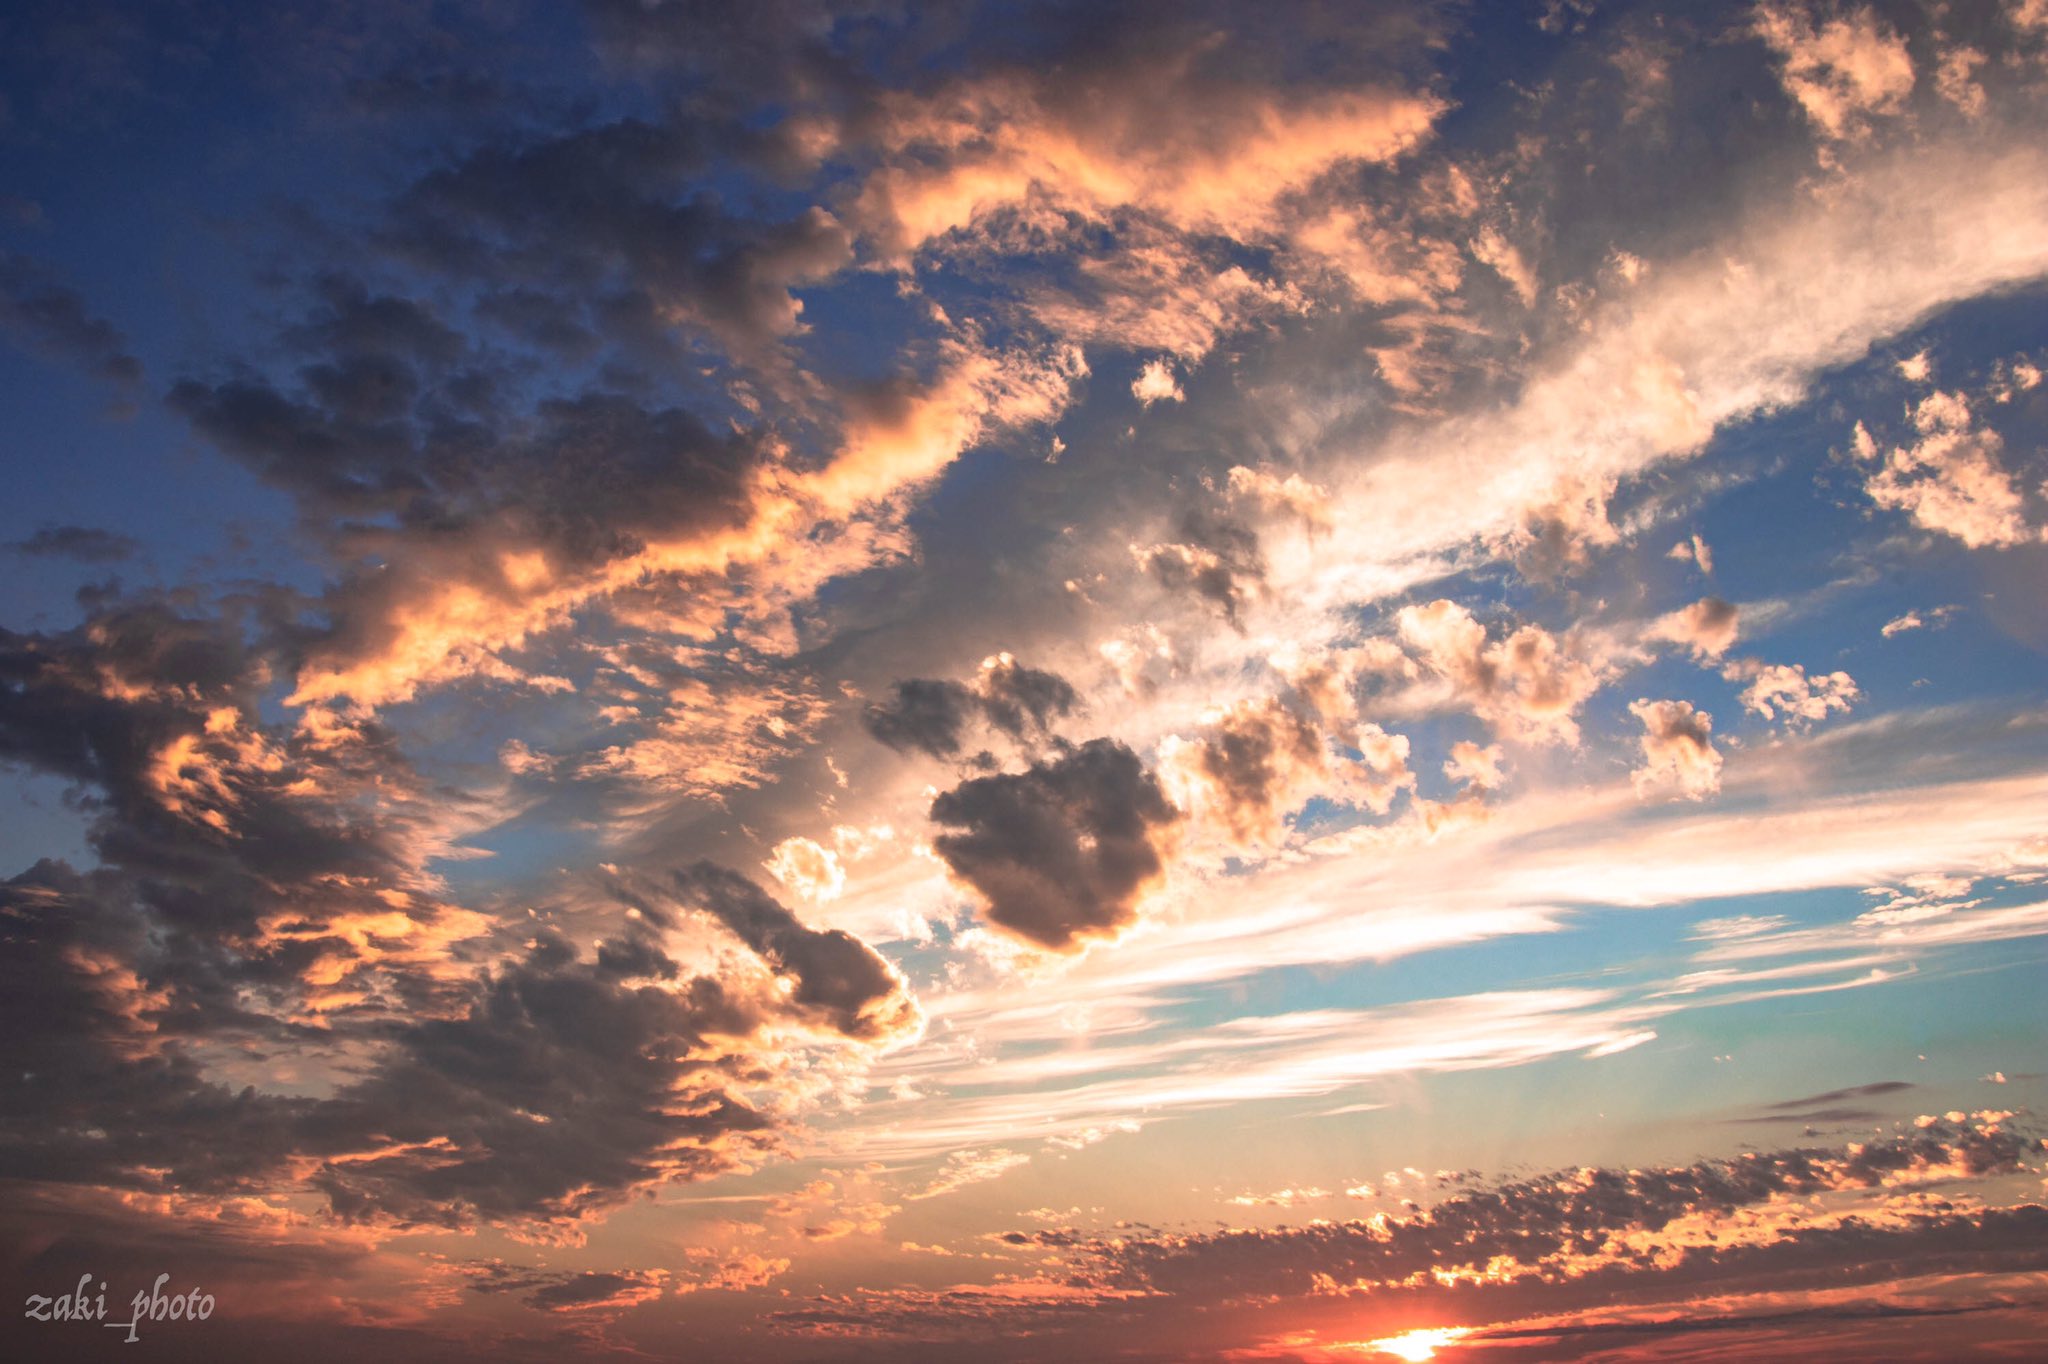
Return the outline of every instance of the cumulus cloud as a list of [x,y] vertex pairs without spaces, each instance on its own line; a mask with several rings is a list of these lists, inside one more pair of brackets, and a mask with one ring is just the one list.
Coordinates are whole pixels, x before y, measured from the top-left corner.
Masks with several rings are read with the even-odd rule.
[[1676,560],[1694,562],[1702,573],[1712,574],[1713,568],[1713,555],[1710,545],[1696,532],[1685,540],[1677,542],[1668,553],[1667,557]]
[[1285,514],[1316,530],[1326,530],[1333,524],[1329,490],[1292,472],[1282,478],[1266,469],[1235,466],[1228,473],[1228,491],[1232,497],[1247,500],[1269,515]]
[[1538,625],[1521,625],[1500,639],[1489,642],[1487,629],[1463,606],[1441,599],[1400,609],[1395,618],[1399,638],[1428,671],[1447,685],[1453,698],[1493,724],[1502,734],[1524,742],[1576,744],[1580,736],[1575,713],[1600,685],[1600,675],[1591,664],[1573,656],[1569,645]]
[[1645,764],[1630,774],[1640,795],[1669,789],[1689,800],[1700,800],[1719,791],[1722,757],[1711,741],[1712,717],[1685,701],[1656,701],[1637,699],[1628,709],[1645,727],[1639,742]]
[[1971,548],[2007,548],[2039,539],[2043,533],[2029,524],[2025,499],[1998,457],[2002,442],[1997,432],[1976,425],[1967,396],[1958,392],[1935,392],[1920,401],[1911,415],[1918,438],[1908,445],[1894,447],[1880,459],[1877,442],[1860,422],[1856,428],[1852,447],[1859,458],[1872,467],[1865,480],[1865,490],[1877,506],[1906,512],[1924,528],[1952,536]]
[[1450,757],[1444,764],[1445,775],[1454,781],[1464,783],[1477,790],[1497,789],[1503,781],[1503,752],[1498,744],[1482,746],[1462,740],[1453,744]]
[[808,838],[794,836],[777,843],[764,867],[780,882],[802,898],[814,903],[822,903],[837,897],[844,888],[846,876],[837,854]]
[[1165,360],[1153,360],[1146,365],[1131,385],[1132,393],[1144,407],[1160,401],[1184,402],[1185,395],[1170,367]]
[[1112,936],[1135,919],[1142,896],[1161,880],[1182,816],[1131,748],[1100,737],[1029,766],[1025,771],[972,778],[935,798],[930,818],[947,829],[932,840],[933,848],[957,877],[978,892],[990,922],[1032,943],[1057,951],[1072,950],[1090,939]]
[[1768,720],[1782,717],[1787,723],[1812,724],[1835,712],[1848,712],[1861,693],[1848,673],[1839,671],[1809,676],[1802,665],[1767,665],[1755,660],[1738,660],[1723,671],[1729,680],[1748,682],[1740,695],[1744,707]]
[[1685,646],[1703,663],[1721,657],[1736,642],[1740,611],[1733,605],[1716,597],[1707,597],[1660,618],[1651,627],[1650,636]]
[[1781,62],[1781,75],[1786,91],[1829,139],[1852,139],[1866,134],[1873,117],[1899,112],[1915,86],[1914,66],[1904,40],[1869,8],[1855,7],[1832,14],[1804,4],[1760,4],[1755,12],[1755,31]]
[[1344,723],[1345,742],[1360,752],[1357,761],[1332,752],[1320,720],[1275,697],[1236,702],[1213,717],[1206,731],[1192,741],[1173,736],[1162,744],[1160,763],[1187,808],[1219,825],[1227,840],[1243,849],[1276,846],[1285,840],[1285,819],[1314,796],[1386,813],[1398,792],[1415,784],[1407,763],[1409,744],[1405,736],[1389,734],[1374,724]]

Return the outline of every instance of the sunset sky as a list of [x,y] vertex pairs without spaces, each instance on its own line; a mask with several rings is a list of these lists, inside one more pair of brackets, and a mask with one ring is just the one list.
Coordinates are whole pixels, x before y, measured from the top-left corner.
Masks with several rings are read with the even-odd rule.
[[[2041,1359],[2048,1292],[2048,0],[1341,3],[30,0],[0,15],[0,1353],[14,1359],[1012,1361]],[[160,1275],[214,1297],[212,1316],[106,1331]],[[106,1322],[35,1319],[86,1276]]]

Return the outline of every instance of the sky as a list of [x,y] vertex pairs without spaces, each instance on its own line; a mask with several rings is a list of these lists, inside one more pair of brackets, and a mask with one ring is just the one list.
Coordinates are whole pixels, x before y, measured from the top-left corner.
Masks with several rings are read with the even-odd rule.
[[2044,0],[1424,3],[810,3],[29,0],[0,15],[0,1253],[10,1356],[186,1360],[1591,1361],[2035,1359],[2048,1332],[2048,593],[2048,5]]

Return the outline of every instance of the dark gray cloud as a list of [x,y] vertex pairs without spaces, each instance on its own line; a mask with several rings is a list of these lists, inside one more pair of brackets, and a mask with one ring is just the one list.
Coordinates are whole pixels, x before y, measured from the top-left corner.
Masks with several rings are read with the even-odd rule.
[[[286,910],[296,889],[326,879],[369,887],[397,885],[409,865],[406,847],[421,813],[395,798],[370,809],[349,799],[366,782],[398,798],[422,784],[382,731],[367,725],[327,745],[256,719],[267,664],[235,620],[187,614],[162,599],[118,601],[70,632],[0,635],[0,761],[16,763],[89,788],[90,843],[108,866],[121,872],[143,910],[172,928],[204,938],[253,936],[263,918]],[[374,903],[367,890],[339,893],[334,902]]]
[[[1106,1283],[1207,1299],[1312,1294],[1321,1278],[1368,1292],[1394,1290],[1418,1273],[1469,1266],[1480,1272],[1499,1256],[1526,1266],[1590,1259],[1568,1273],[1636,1273],[1656,1268],[1654,1258],[1624,1246],[1629,1233],[1656,1233],[1689,1214],[1733,1212],[1789,1195],[1802,1197],[1837,1189],[1871,1189],[1922,1170],[1938,1181],[1946,1171],[1973,1178],[2028,1170],[2042,1148],[2035,1138],[1999,1124],[1936,1122],[1897,1136],[1836,1148],[1789,1148],[1676,1167],[1563,1171],[1453,1195],[1427,1209],[1388,1219],[1185,1235],[1151,1234],[1092,1244]],[[1837,1266],[1858,1263],[1886,1235],[1874,1228],[1787,1225],[1783,1233],[1754,1246],[1687,1247],[1685,1268],[1658,1271],[1664,1286],[1713,1275],[1717,1261],[1772,1260]],[[1911,1230],[1936,1241],[1947,1235],[1998,1253],[2018,1250],[2028,1229],[2048,1227],[2048,1210],[2029,1206],[1981,1214],[1937,1215]],[[2044,1258],[2039,1246],[2026,1246],[2036,1261]]]
[[871,704],[863,712],[863,724],[871,736],[899,752],[918,750],[943,759],[958,754],[965,728],[978,709],[975,695],[962,683],[936,679],[907,679],[894,683],[890,700]]
[[55,281],[47,268],[28,257],[13,252],[0,252],[0,330],[11,334],[17,343],[38,354],[78,366],[92,376],[128,389],[142,380],[142,364],[130,353],[127,339],[111,322],[93,315],[78,292]]
[[1025,666],[1004,654],[985,666],[978,680],[980,706],[990,724],[1016,738],[1033,731],[1044,732],[1053,718],[1070,714],[1078,702],[1078,694],[1070,683],[1058,674]]
[[1729,1120],[1738,1124],[1755,1125],[1778,1123],[1868,1123],[1881,1121],[1895,1115],[1849,1102],[1909,1092],[1917,1088],[1911,1082],[1885,1081],[1835,1090],[1798,1099],[1767,1105],[1758,1114]]
[[762,1020],[756,1005],[704,976],[679,989],[625,983],[554,936],[542,935],[524,959],[507,965],[481,984],[465,1015],[423,1020],[400,1027],[372,1074],[320,1104],[298,1134],[301,1149],[329,1157],[311,1180],[339,1217],[461,1227],[477,1219],[572,1221],[605,1212],[639,1188],[668,1180],[696,1178],[727,1169],[741,1153],[773,1144],[773,1120],[739,1095],[740,1086],[768,1078],[745,1061],[712,1058],[706,1036],[745,1036]]
[[657,1271],[630,1270],[581,1272],[525,1268],[498,1261],[481,1261],[462,1266],[472,1292],[483,1294],[518,1293],[529,1306],[546,1311],[582,1311],[625,1306],[660,1294],[667,1275]]
[[907,679],[894,683],[890,699],[868,705],[863,714],[863,725],[872,736],[899,752],[918,750],[942,759],[959,754],[967,727],[976,717],[1016,740],[1047,732],[1052,719],[1070,714],[1078,703],[1078,692],[1059,674],[1024,666],[1005,653],[989,660],[971,685],[941,679]]
[[130,537],[101,529],[74,525],[43,526],[27,539],[6,546],[19,554],[35,557],[69,558],[81,563],[102,564],[123,561],[133,556],[140,548],[139,542]]
[[[1941,1197],[1952,1181],[2038,1170],[2040,1141],[1981,1117],[1960,1123],[1935,1121],[1902,1135],[1850,1146],[1780,1149],[1680,1166],[1568,1170],[1492,1184],[1454,1178],[1463,1188],[1435,1204],[1372,1218],[1292,1226],[1176,1231],[1126,1221],[1104,1231],[1052,1225],[990,1237],[1042,1264],[1036,1283],[870,1291],[805,1300],[769,1317],[783,1331],[874,1341],[876,1355],[918,1357],[915,1342],[986,1338],[995,1331],[1043,1342],[1017,1357],[1057,1359],[1081,1345],[1100,1353],[1123,1341],[1148,1358],[1213,1354],[1220,1341],[1265,1341],[1309,1327],[1322,1339],[1353,1339],[1362,1312],[1375,1322],[1450,1320],[1475,1328],[1461,1348],[1539,1337],[1578,1343],[1574,1316],[1591,1309],[1636,1308],[1622,1324],[1584,1328],[1589,1348],[1607,1336],[1639,1332],[1646,1337],[1769,1326],[1774,1320],[1820,1322],[1875,1311],[1904,1319],[1914,1308],[1830,1302],[1747,1315],[1720,1302],[1695,1312],[1690,1300],[1766,1292],[1778,1302],[1798,1293],[1887,1284],[1909,1275],[2030,1274],[2048,1266],[2048,1210],[2033,1202],[1984,1207]],[[1817,1194],[1861,1190],[1882,1197],[1893,1180],[1906,1187],[1882,1217],[1810,1215],[1799,1207]],[[2029,1303],[1990,1288],[1960,1300],[1947,1295],[1931,1309],[2001,1310]],[[1674,1225],[1704,1216],[1726,1219],[1712,1238]],[[1485,1322],[1547,1319],[1540,1327],[1489,1329]]]
[[813,1014],[847,1037],[868,1040],[897,1037],[916,1025],[917,1011],[900,976],[867,944],[840,929],[812,930],[750,880],[715,864],[703,860],[675,874],[676,891],[683,905],[708,911],[777,971],[794,982],[793,1002],[801,1012]]
[[1766,1106],[1771,1111],[1794,1111],[1822,1105],[1837,1104],[1847,1100],[1868,1098],[1907,1092],[1917,1087],[1913,1083],[1900,1081],[1883,1081],[1839,1089]]
[[[87,874],[47,861],[0,887],[5,1117],[0,1120],[0,1176],[206,1193],[275,1189],[310,1158],[310,1181],[342,1219],[460,1227],[479,1220],[571,1220],[600,1213],[645,1184],[724,1170],[737,1152],[773,1142],[772,1122],[739,1094],[775,1078],[704,1039],[748,1036],[772,1008],[858,1039],[877,1038],[915,1015],[898,979],[857,939],[805,929],[771,902],[728,907],[746,940],[798,984],[790,1002],[767,1005],[708,976],[668,986],[680,973],[646,921],[600,943],[593,960],[544,931],[522,957],[480,975],[445,944],[421,955],[377,956],[349,983],[361,992],[315,1025],[299,1016],[320,986],[350,972],[395,911],[384,893],[421,885],[408,797],[428,794],[374,726],[315,738],[265,728],[253,718],[263,665],[233,626],[149,602],[124,604],[63,635],[0,634],[0,757],[80,784],[103,867]],[[195,1049],[204,1044],[342,1053],[358,1078],[323,1100],[234,1089],[210,1079]],[[431,939],[443,907],[402,892],[397,913]],[[374,807],[351,793],[377,789]]]
[[195,1192],[249,1190],[274,1174],[291,1147],[293,1126],[311,1103],[243,1092],[210,1081],[175,1041],[179,1001],[172,980],[177,963],[155,949],[120,877],[113,872],[80,873],[46,860],[0,885],[0,1092],[0,1178],[154,1188],[166,1174],[176,1188]]
[[1187,513],[1179,523],[1174,541],[1153,546],[1139,554],[1139,561],[1144,570],[1169,590],[1192,594],[1212,604],[1235,626],[1242,610],[1264,586],[1265,563],[1255,530],[1233,519],[1199,510]]
[[1135,918],[1138,898],[1165,870],[1165,854],[1181,816],[1135,753],[1120,742],[1102,737],[1063,751],[1022,771],[973,778],[936,797],[930,810],[932,821],[948,827],[932,844],[954,873],[981,893],[991,922],[1043,947],[1067,951],[1084,939],[1112,934]]
[[798,324],[795,286],[827,277],[852,261],[852,236],[827,210],[814,206],[779,220],[732,212],[718,196],[695,185],[716,158],[748,140],[744,128],[682,119],[664,122],[628,119],[538,137],[525,143],[487,145],[419,180],[398,199],[383,244],[401,258],[447,276],[559,299],[571,295],[641,302],[672,325],[681,324],[734,355],[757,359]]

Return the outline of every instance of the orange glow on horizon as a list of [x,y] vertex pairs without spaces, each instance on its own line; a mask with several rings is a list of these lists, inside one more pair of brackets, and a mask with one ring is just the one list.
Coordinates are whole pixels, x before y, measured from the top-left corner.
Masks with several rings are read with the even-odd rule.
[[1435,1358],[1437,1349],[1450,1344],[1472,1334],[1474,1328],[1456,1327],[1419,1328],[1397,1335],[1363,1342],[1363,1349],[1409,1361],[1427,1361]]

